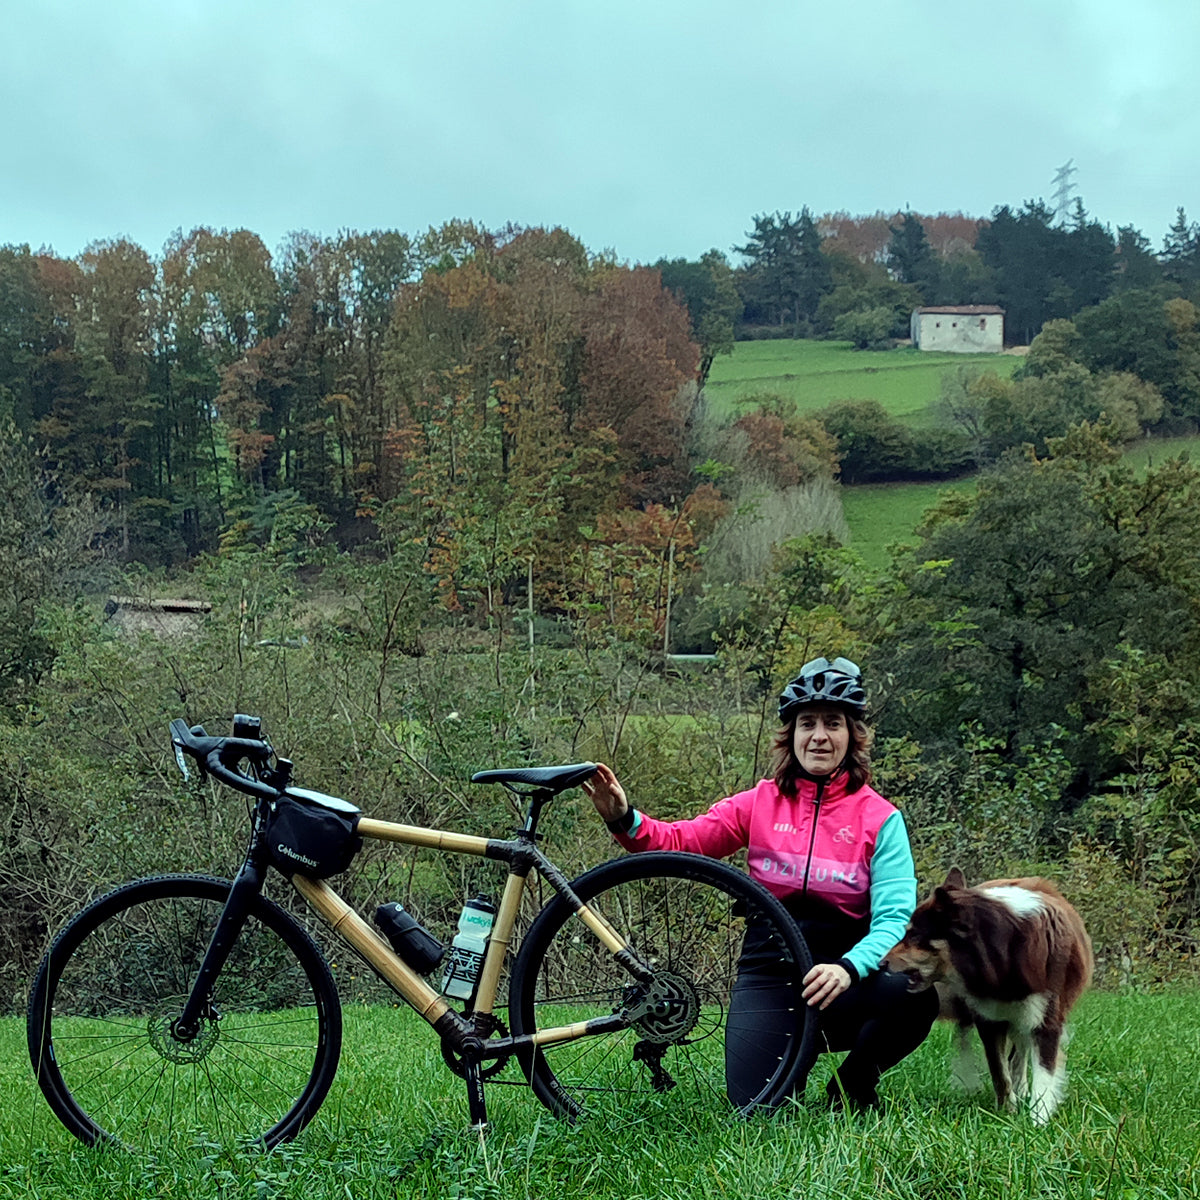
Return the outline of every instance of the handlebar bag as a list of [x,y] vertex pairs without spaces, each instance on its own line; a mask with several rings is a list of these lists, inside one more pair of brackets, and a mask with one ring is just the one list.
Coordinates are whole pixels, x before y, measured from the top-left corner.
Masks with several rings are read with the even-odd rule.
[[270,802],[265,832],[267,845],[272,862],[284,875],[301,874],[312,879],[324,879],[345,871],[362,846],[362,838],[355,833],[359,815],[344,813],[288,795],[282,795]]

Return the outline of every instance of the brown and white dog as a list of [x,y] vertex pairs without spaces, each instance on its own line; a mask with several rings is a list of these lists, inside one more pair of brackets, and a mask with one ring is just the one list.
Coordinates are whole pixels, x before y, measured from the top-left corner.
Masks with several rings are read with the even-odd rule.
[[[1091,942],[1080,916],[1051,882],[1041,878],[997,879],[969,889],[959,868],[952,868],[944,883],[916,908],[903,939],[884,958],[889,970],[908,975],[910,991],[937,986],[942,1017],[957,1021],[955,1080],[969,1090],[980,1083],[967,1039],[972,1025],[979,1031],[999,1107],[1013,1108],[1027,1098],[1035,1123],[1045,1124],[1061,1102],[1065,1088],[1065,1022],[1069,1012],[1090,981],[1093,964]],[[1026,1074],[1032,1058],[1032,1080]]]

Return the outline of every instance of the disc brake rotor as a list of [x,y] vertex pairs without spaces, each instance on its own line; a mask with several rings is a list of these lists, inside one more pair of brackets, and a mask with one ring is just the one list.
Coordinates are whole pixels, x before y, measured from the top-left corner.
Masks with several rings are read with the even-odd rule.
[[177,1037],[173,1031],[175,1015],[154,1015],[146,1022],[150,1043],[161,1057],[176,1063],[194,1063],[205,1059],[219,1040],[219,1029],[216,1020],[206,1019],[201,1022],[196,1036],[187,1040]]
[[699,998],[694,985],[690,980],[671,971],[657,971],[650,983],[629,989],[626,996],[625,1013],[632,1025],[645,1040],[660,1044],[677,1043],[683,1041],[696,1025],[700,1014]]

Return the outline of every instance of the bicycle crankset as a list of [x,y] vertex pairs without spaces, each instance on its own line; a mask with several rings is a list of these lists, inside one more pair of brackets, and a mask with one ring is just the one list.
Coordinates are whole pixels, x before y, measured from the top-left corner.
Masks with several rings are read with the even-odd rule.
[[[506,1037],[509,1033],[504,1023],[492,1014],[476,1014],[474,1018],[476,1035],[485,1041],[492,1036]],[[461,1053],[452,1047],[447,1041],[443,1040],[441,1044],[442,1056],[449,1069],[460,1078],[466,1078],[465,1062]],[[481,1061],[479,1075],[481,1080],[489,1079],[499,1074],[507,1066],[512,1054],[504,1054],[494,1059]]]

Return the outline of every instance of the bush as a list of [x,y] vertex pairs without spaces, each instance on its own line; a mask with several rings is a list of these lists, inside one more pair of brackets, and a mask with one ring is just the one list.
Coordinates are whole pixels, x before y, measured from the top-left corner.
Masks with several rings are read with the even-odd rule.
[[783,325],[773,324],[769,325],[753,324],[742,324],[738,328],[735,340],[744,341],[771,340],[789,340],[806,335],[797,331],[797,326],[792,323]]
[[942,428],[913,431],[893,419],[878,401],[845,401],[833,405],[815,415],[837,441],[842,483],[848,484],[925,479],[949,478],[971,470],[975,464],[972,439],[963,431]]
[[867,309],[859,309],[840,314],[833,321],[832,331],[835,339],[851,341],[857,349],[870,349],[875,350],[890,349],[894,316],[892,308],[881,306]]

